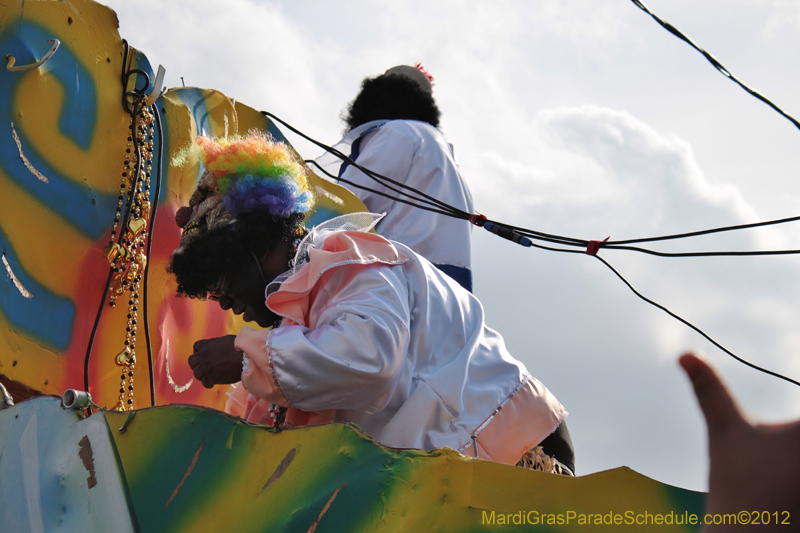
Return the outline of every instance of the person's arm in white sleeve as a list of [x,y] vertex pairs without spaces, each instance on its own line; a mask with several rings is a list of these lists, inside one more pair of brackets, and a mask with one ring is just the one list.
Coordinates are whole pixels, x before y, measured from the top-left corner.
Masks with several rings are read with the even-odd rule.
[[[392,396],[402,371],[409,342],[410,313],[407,286],[400,267],[384,265],[340,267],[330,272],[319,281],[320,290],[314,300],[322,303],[314,329],[296,325],[279,327],[268,337],[266,349],[246,351],[254,366],[242,375],[244,385],[252,394],[264,396],[258,392],[263,388],[269,401],[275,401],[277,391],[287,405],[307,411],[330,409],[357,410],[372,413],[382,410]],[[268,386],[258,386],[265,378]]]

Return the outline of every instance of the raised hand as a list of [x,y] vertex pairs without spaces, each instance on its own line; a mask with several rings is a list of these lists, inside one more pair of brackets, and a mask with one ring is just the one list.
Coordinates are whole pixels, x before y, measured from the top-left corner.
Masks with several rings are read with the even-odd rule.
[[[710,461],[709,493],[706,512],[710,514],[735,514],[745,511],[749,512],[750,526],[760,532],[778,532],[797,531],[800,527],[800,420],[782,424],[759,424],[740,409],[717,373],[702,359],[692,354],[683,354],[678,361],[689,377],[707,423]],[[706,526],[705,531],[744,531],[741,525]],[[756,519],[763,525],[753,526],[755,511],[761,515]],[[769,513],[769,523],[765,518]]]

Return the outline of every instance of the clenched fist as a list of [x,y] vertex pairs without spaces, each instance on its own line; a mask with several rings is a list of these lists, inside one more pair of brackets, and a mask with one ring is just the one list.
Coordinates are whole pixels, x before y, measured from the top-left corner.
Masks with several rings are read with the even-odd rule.
[[193,371],[195,378],[199,380],[205,388],[211,388],[216,385],[236,383],[241,380],[243,353],[234,347],[235,334],[194,342],[194,353],[188,358],[188,362]]

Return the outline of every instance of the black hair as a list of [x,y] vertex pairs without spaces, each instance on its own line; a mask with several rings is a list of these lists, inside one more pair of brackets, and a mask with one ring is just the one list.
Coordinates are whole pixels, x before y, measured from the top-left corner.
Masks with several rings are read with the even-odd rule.
[[281,240],[291,240],[302,225],[305,214],[296,212],[288,217],[277,217],[265,212],[254,212],[240,215],[235,223],[206,232],[187,244],[181,253],[174,253],[166,271],[175,275],[178,286],[176,291],[179,296],[202,299],[206,298],[209,287],[213,287],[224,277],[238,275],[252,264],[252,254],[261,257]]
[[350,104],[343,118],[347,126],[347,132],[363,124],[374,120],[385,119],[402,119],[424,121],[438,128],[441,113],[431,93],[427,92],[415,81],[409,77],[397,74],[385,74],[372,78],[365,78],[362,82],[362,89],[356,97]]

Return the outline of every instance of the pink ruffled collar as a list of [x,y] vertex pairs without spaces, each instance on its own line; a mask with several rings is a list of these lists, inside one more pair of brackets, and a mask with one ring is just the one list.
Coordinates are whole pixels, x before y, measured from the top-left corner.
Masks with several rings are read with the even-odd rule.
[[266,305],[274,312],[295,324],[308,326],[308,311],[311,305],[309,295],[324,274],[331,269],[351,265],[368,265],[377,263],[393,265],[404,263],[413,259],[405,250],[396,248],[392,243],[380,235],[359,231],[341,231],[330,233],[319,246],[307,250],[309,260],[297,271],[280,284],[280,288],[266,297]]

